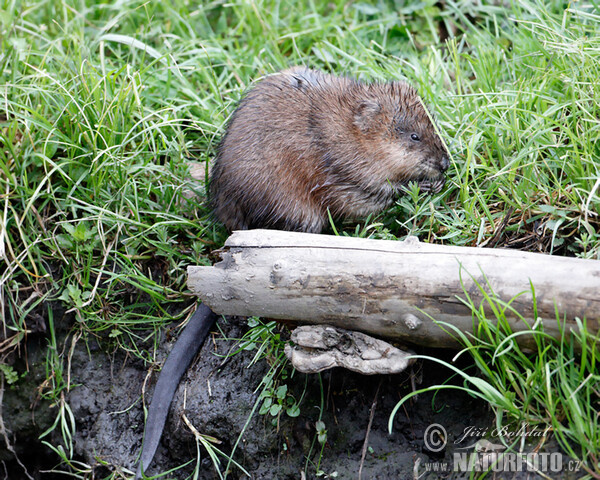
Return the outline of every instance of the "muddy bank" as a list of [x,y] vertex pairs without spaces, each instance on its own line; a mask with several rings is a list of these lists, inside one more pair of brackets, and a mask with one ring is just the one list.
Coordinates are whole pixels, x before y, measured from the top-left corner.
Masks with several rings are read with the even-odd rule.
[[[452,461],[453,450],[474,444],[473,438],[453,445],[467,427],[487,428],[494,424],[488,405],[456,390],[442,390],[435,396],[429,392],[404,405],[397,414],[392,435],[387,430],[389,415],[399,399],[412,390],[411,382],[421,382],[418,387],[443,383],[450,374],[432,362],[419,362],[411,372],[390,376],[368,377],[341,370],[333,370],[317,375],[294,374],[286,383],[292,396],[299,402],[300,414],[294,419],[282,413],[274,423],[272,415],[251,414],[270,364],[262,360],[248,367],[256,351],[244,351],[224,361],[234,342],[225,340],[218,332],[203,346],[200,356],[185,376],[170,412],[162,441],[150,473],[163,472],[193,460],[191,464],[171,474],[169,478],[182,479],[193,473],[197,450],[196,440],[182,416],[199,432],[219,439],[218,448],[228,453],[235,449],[234,458],[254,479],[299,479],[304,471],[307,478],[316,478],[317,469],[323,472],[320,478],[358,478],[365,436],[369,430],[368,446],[362,466],[362,479],[415,478],[468,478],[467,473],[427,472],[427,468]],[[66,396],[76,421],[76,433],[73,441],[75,458],[91,467],[87,478],[104,478],[115,472],[127,479],[134,470],[141,445],[143,425],[142,391],[149,402],[158,373],[120,350],[114,355],[107,354],[96,341],[79,341],[71,359],[71,389]],[[34,478],[60,478],[41,471],[57,464],[57,459],[34,438],[53,421],[55,413],[48,410],[47,404],[37,404],[35,424],[19,424],[25,415],[9,415],[8,427],[19,433],[15,443],[23,454],[34,447],[44,461],[27,465]],[[446,428],[448,446],[439,452],[428,450],[424,443],[425,429],[434,422]],[[240,338],[247,329],[245,319],[220,320],[219,327],[227,338]],[[215,468],[205,451],[201,450],[200,480],[218,478]],[[4,404],[5,420],[8,406],[18,404],[20,398],[7,390]],[[174,342],[162,342],[157,358],[163,360]],[[317,421],[322,420],[322,433],[327,433],[323,448],[317,440]],[[240,469],[232,465],[228,479],[247,478]],[[429,350],[427,354],[434,354],[450,360],[454,352]],[[25,478],[14,467],[7,478]],[[377,400],[370,429],[369,418],[375,399]],[[505,478],[533,478],[524,473]],[[61,442],[55,433],[50,439],[55,445]],[[221,470],[226,471],[226,460],[221,458]],[[471,368],[467,360],[458,367]]]
[[[235,450],[234,459],[254,478],[300,478],[301,472],[306,470],[308,478],[313,478],[318,468],[326,474],[337,474],[339,478],[356,478],[359,467],[371,409],[377,392],[377,401],[363,467],[363,478],[407,478],[413,475],[414,462],[420,457],[424,463],[445,457],[424,450],[423,433],[431,423],[440,423],[458,434],[471,425],[484,426],[490,423],[490,414],[485,404],[453,391],[440,392],[432,409],[432,394],[423,395],[398,413],[392,435],[387,432],[388,415],[398,400],[412,388],[409,373],[385,377],[366,377],[341,370],[331,370],[321,376],[296,374],[286,382],[294,398],[301,399],[299,416],[294,419],[283,413],[274,426],[272,415],[250,415],[256,403],[261,384],[270,366],[264,360],[248,367],[256,352],[244,351],[225,361],[221,358],[229,351],[233,343],[215,338],[203,346],[199,358],[188,372],[177,393],[151,473],[165,471],[196,458],[196,441],[182,418],[184,414],[198,432],[220,440],[218,448],[230,453],[244,429],[243,435]],[[97,349],[89,354],[81,349],[74,359],[73,379],[81,385],[71,391],[69,400],[78,423],[75,445],[77,453],[90,465],[102,461],[108,469],[124,467],[133,471],[141,443],[143,424],[141,392],[146,378],[146,402],[150,397],[158,372],[153,372],[149,378],[143,364],[118,355],[111,359]],[[422,385],[444,381],[447,375],[434,365],[419,364],[413,372],[414,376],[426,379]],[[233,320],[219,325],[229,338],[240,338],[246,329],[244,320]],[[203,450],[199,479],[218,478],[212,463]],[[316,421],[323,421],[327,439],[323,448],[316,440]],[[194,470],[190,465],[174,474],[175,478],[184,478]],[[232,466],[229,478],[245,478],[240,470]],[[171,345],[162,344],[160,358],[164,358]]]

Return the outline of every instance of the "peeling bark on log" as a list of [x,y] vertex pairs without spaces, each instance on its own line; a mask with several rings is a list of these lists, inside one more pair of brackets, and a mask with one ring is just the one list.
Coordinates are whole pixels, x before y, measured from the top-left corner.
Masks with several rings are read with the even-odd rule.
[[[456,341],[442,330],[431,318],[452,324],[464,331],[473,331],[473,317],[470,309],[458,299],[466,297],[465,291],[478,307],[483,299],[479,286],[512,306],[530,326],[535,322],[530,284],[534,286],[537,303],[537,316],[542,318],[545,332],[555,336],[559,333],[556,317],[557,310],[568,327],[575,325],[575,318],[587,317],[587,329],[597,333],[600,316],[600,261],[560,257],[511,250],[445,246],[420,243],[415,237],[401,242],[263,230],[235,231],[227,241],[221,254],[223,261],[211,267],[188,266],[188,287],[218,314],[249,316],[254,315],[270,318],[291,320],[306,324],[327,324],[420,345],[446,347],[457,346]],[[527,329],[528,325],[512,312],[506,312],[513,331]],[[532,339],[521,337],[519,341],[527,345]]]

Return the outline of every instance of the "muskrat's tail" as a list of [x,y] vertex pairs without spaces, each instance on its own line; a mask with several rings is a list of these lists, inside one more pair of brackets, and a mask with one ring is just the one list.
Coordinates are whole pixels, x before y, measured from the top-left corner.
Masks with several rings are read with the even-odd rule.
[[202,345],[216,318],[215,314],[206,305],[202,304],[196,310],[194,314],[182,332],[168,356],[160,373],[149,408],[144,434],[141,456],[136,475],[136,480],[142,479],[142,472],[147,470],[151,463],[159,443],[171,402],[174,396],[180,380],[183,374]]

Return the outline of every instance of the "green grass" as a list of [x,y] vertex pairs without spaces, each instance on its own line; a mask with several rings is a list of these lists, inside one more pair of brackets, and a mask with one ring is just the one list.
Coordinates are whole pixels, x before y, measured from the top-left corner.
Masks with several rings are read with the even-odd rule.
[[[7,339],[0,350],[2,361],[36,329],[36,316],[49,317],[49,305],[63,305],[71,313],[75,338],[99,338],[107,348],[121,348],[152,362],[160,326],[186,315],[192,299],[185,289],[185,266],[209,263],[209,251],[221,245],[227,232],[212,220],[204,203],[204,185],[189,178],[189,160],[208,165],[228,117],[244,90],[264,75],[297,63],[368,79],[404,79],[415,85],[436,116],[453,156],[447,189],[435,197],[407,195],[394,208],[361,226],[341,225],[337,229],[378,238],[401,238],[410,233],[426,241],[456,245],[502,246],[600,259],[600,61],[600,11],[593,3],[524,1],[501,7],[483,2],[446,2],[443,10],[432,0],[417,3],[394,1],[356,2],[313,0],[296,9],[284,1],[145,2],[7,1],[0,2],[0,263],[0,310],[4,317],[3,334]],[[69,388],[61,372],[66,353],[51,343],[46,395],[59,405],[57,422],[69,438],[71,425],[61,391]],[[569,436],[570,425],[584,424],[599,414],[596,402],[594,408],[555,411],[557,434],[583,446],[585,433]],[[531,365],[521,355],[510,357],[516,368],[532,369],[531,384],[548,382],[541,361]],[[562,392],[559,383],[550,382],[549,398],[580,399],[583,391]],[[568,363],[578,373],[598,374],[588,357]],[[485,366],[474,357],[485,379]],[[568,374],[558,368],[553,378]],[[597,400],[597,389],[586,392]]]
[[[477,285],[484,300],[478,305],[470,297],[466,289],[464,302],[471,310],[478,327],[473,335],[466,334],[451,324],[440,322],[440,326],[461,342],[464,347],[454,359],[466,354],[471,356],[477,371],[477,376],[462,371],[451,364],[431,356],[415,355],[414,358],[432,361],[446,367],[453,377],[462,378],[462,385],[450,382],[446,384],[430,386],[407,395],[397,404],[389,419],[390,432],[397,411],[407,400],[423,392],[450,389],[462,390],[489,403],[495,415],[495,428],[497,432],[516,432],[523,428],[528,432],[547,431],[546,436],[530,436],[527,448],[523,449],[521,436],[495,435],[510,451],[518,453],[541,450],[553,434],[561,447],[570,457],[581,461],[581,471],[593,478],[600,476],[600,395],[598,391],[600,380],[598,337],[590,334],[585,323],[577,320],[572,335],[564,328],[565,324],[558,313],[556,320],[562,336],[558,339],[545,333],[541,319],[524,332],[513,333],[508,315],[527,321],[510,304],[501,300],[484,286]],[[517,340],[524,335],[533,337],[533,346],[522,348]],[[536,293],[532,288],[534,318],[537,318]],[[486,316],[485,310],[492,312]]]

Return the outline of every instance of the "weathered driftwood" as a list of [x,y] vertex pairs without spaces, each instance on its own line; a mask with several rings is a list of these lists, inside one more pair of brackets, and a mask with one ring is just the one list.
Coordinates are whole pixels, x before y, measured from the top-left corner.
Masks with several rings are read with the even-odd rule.
[[335,367],[341,367],[367,375],[401,373],[414,361],[409,356],[415,352],[401,350],[384,341],[376,339],[360,332],[355,332],[326,325],[312,325],[310,326],[300,326],[294,329],[291,335],[292,344],[285,344],[285,353],[297,370],[306,373],[315,373]]
[[[415,239],[399,242],[263,230],[233,232],[221,254],[223,260],[212,267],[193,266],[188,268],[188,287],[218,314],[252,316],[293,320],[300,323],[329,324],[386,338],[399,339],[416,344],[435,346],[455,346],[456,342],[431,319],[450,323],[464,331],[473,331],[473,312],[458,299],[469,296],[478,307],[483,299],[480,287],[507,303],[523,317],[525,322],[508,309],[507,316],[514,331],[526,329],[535,322],[530,284],[534,286],[537,303],[537,316],[543,320],[545,333],[558,336],[556,310],[569,327],[575,325],[575,317],[586,317],[588,329],[597,333],[600,316],[600,261],[551,256],[510,250],[444,246],[421,243]],[[526,344],[532,340],[524,337],[519,340]]]

